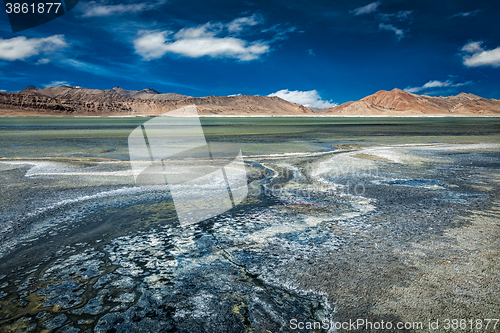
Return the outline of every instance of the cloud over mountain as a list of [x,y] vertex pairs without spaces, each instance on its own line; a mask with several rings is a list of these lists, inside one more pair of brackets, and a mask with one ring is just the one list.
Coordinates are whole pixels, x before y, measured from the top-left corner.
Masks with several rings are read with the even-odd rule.
[[309,107],[321,108],[334,107],[338,105],[329,101],[324,101],[316,90],[304,91],[289,91],[288,89],[284,89],[279,91],[275,93],[269,94],[270,97],[275,96],[279,97],[287,101],[295,103]]
[[416,93],[422,91],[426,91],[439,88],[452,88],[459,87],[467,85],[472,84],[472,81],[470,81],[459,83],[455,83],[451,80],[442,81],[436,80],[431,80],[426,83],[422,86],[418,87],[408,87],[404,89],[404,91],[412,93]]

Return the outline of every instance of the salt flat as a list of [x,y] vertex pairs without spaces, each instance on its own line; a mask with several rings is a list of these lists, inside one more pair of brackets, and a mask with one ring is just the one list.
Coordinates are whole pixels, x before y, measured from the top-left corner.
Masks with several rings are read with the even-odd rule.
[[50,330],[115,332],[165,330],[199,332],[261,330],[289,332],[291,320],[341,322],[362,318],[378,321],[427,323],[448,318],[491,318],[499,313],[499,232],[500,156],[498,122],[475,119],[421,120],[382,119],[355,121],[351,119],[300,120],[288,118],[267,120],[253,119],[210,119],[203,123],[206,140],[238,143],[245,154],[249,193],[246,200],[232,210],[189,227],[180,227],[169,192],[135,186],[127,156],[126,137],[143,119],[127,118],[75,120],[66,118],[54,121],[42,119],[11,120],[0,129],[3,156],[0,162],[1,199],[0,332],[20,332]]

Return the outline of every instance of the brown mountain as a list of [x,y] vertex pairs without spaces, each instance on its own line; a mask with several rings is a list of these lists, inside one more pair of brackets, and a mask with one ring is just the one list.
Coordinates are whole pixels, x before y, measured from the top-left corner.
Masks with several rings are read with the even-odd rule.
[[22,90],[20,91],[22,92],[26,92],[32,90],[36,90],[40,89],[38,88],[37,87],[33,85],[30,85],[28,86]]
[[28,90],[29,86],[18,93],[24,95],[47,97],[54,99],[79,101],[96,102],[118,102],[133,101],[134,99],[128,96],[109,90],[90,89],[63,85],[62,86],[52,87],[41,89],[35,87]]
[[65,85],[41,89],[31,85],[19,92],[24,94],[68,100],[73,100],[93,102],[122,102],[131,101],[139,99],[148,100],[182,100],[191,97],[174,93],[163,94],[151,88],[140,90],[127,90],[117,87],[105,90],[94,89],[90,89],[79,87],[74,87]]
[[114,88],[106,91],[117,93],[122,95],[136,99],[155,100],[182,100],[191,97],[189,96],[183,95],[175,93],[171,93],[163,94],[151,88],[147,88],[142,90],[126,90],[119,87]]
[[78,87],[63,86],[40,89],[30,86],[18,93],[0,93],[0,115],[9,116],[111,116],[134,115],[159,115],[187,105],[196,104],[199,115],[241,115],[245,116],[258,115],[295,115],[312,116],[320,114],[324,116],[406,116],[410,115],[419,116],[439,115],[444,116],[463,116],[500,115],[500,100],[483,98],[472,94],[463,93],[448,97],[434,97],[409,93],[399,89],[388,91],[381,90],[356,102],[348,102],[328,110],[309,109],[301,105],[289,102],[277,97],[239,95],[230,97],[220,96],[192,97],[173,93],[163,94],[150,88],[141,90],[127,90],[117,87],[107,90],[89,89]]
[[107,90],[89,89],[78,87],[60,86],[42,89],[32,88],[16,93],[0,93],[0,115],[21,116],[109,116],[132,115],[159,115],[187,105],[196,104],[200,115],[303,115],[312,114],[310,110],[301,105],[285,101],[277,97],[239,95],[230,97],[218,96],[212,96],[195,98],[174,93],[162,94],[152,89],[147,89],[136,91],[128,91],[118,87]]
[[147,88],[142,90],[126,90],[120,87],[116,87],[105,91],[108,91],[120,94],[129,97],[135,98],[138,96],[146,94],[149,95],[154,95],[161,94],[161,93],[151,88]]
[[392,116],[421,115],[447,115],[451,116],[456,115],[472,116],[485,115],[500,115],[500,100],[492,99],[486,99],[472,94],[460,93],[459,95],[446,97],[436,97],[414,94],[396,88],[391,91],[382,90],[355,102],[348,102],[330,109],[322,114],[327,115],[388,115]]

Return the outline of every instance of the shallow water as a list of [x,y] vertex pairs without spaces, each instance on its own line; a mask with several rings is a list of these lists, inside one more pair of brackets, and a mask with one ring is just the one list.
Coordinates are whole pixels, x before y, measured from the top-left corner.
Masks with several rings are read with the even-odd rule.
[[[372,302],[358,300],[357,292],[370,300],[382,295],[375,287],[359,286],[354,291],[348,286],[356,280],[358,266],[366,261],[382,269],[386,263],[372,253],[396,253],[430,237],[441,237],[446,230],[463,226],[455,217],[466,216],[464,209],[485,209],[497,198],[500,172],[500,119],[299,118],[202,118],[203,129],[208,142],[229,142],[239,144],[245,156],[250,193],[242,204],[223,214],[189,227],[180,227],[169,192],[136,187],[128,163],[127,137],[133,129],[150,118],[133,118],[0,118],[0,179],[3,185],[1,196],[0,332],[54,331],[67,332],[119,332],[160,330],[174,332],[287,332],[292,317],[302,321],[342,320],[355,315],[369,315],[373,310]],[[386,289],[412,276],[380,275],[365,269],[363,275]],[[340,293],[351,294],[354,304],[346,303]],[[356,251],[365,251],[367,258],[354,260]],[[403,256],[394,262],[405,262]]]
[[[327,151],[332,149],[332,145],[345,144],[362,144],[366,145],[422,143],[457,143],[500,142],[500,118],[309,118],[305,117],[289,118],[230,118],[212,118],[206,117],[200,119],[208,142],[234,142],[240,145],[245,155],[260,155],[305,152]],[[133,129],[152,118],[146,117],[99,118],[56,118],[52,117],[14,118],[0,118],[0,145],[1,157],[8,158],[53,157],[90,157],[129,160],[127,138]]]

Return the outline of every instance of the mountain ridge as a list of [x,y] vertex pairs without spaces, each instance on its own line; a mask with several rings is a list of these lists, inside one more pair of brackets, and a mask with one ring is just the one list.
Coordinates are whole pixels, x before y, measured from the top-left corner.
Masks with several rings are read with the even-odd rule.
[[382,90],[356,101],[350,101],[329,109],[316,109],[286,101],[278,97],[258,96],[249,95],[193,97],[174,93],[163,94],[151,88],[139,90],[126,90],[119,87],[103,90],[64,85],[40,89],[31,85],[17,93],[0,93],[0,115],[9,116],[120,116],[155,116],[187,105],[196,104],[199,115],[255,116],[412,116],[500,116],[500,100],[486,98],[463,92],[455,96],[439,97],[415,94],[396,88],[390,91]]
[[387,115],[392,116],[399,115],[403,116],[408,115],[469,115],[473,116],[482,115],[500,115],[500,100],[492,99],[488,99],[475,95],[462,92],[458,95],[445,97],[441,96],[437,97],[410,93],[395,87],[392,91],[381,90],[358,101],[347,102],[332,108],[323,113],[326,115]]
[[228,97],[222,96],[192,97],[174,93],[162,94],[150,88],[141,90],[125,90],[119,87],[103,90],[66,86],[61,86],[42,89],[35,89],[23,90],[17,93],[0,93],[0,115],[39,116],[133,116],[147,115],[154,116],[185,106],[195,104],[200,115],[305,115],[310,111],[304,106],[283,100],[277,97],[241,95]]

